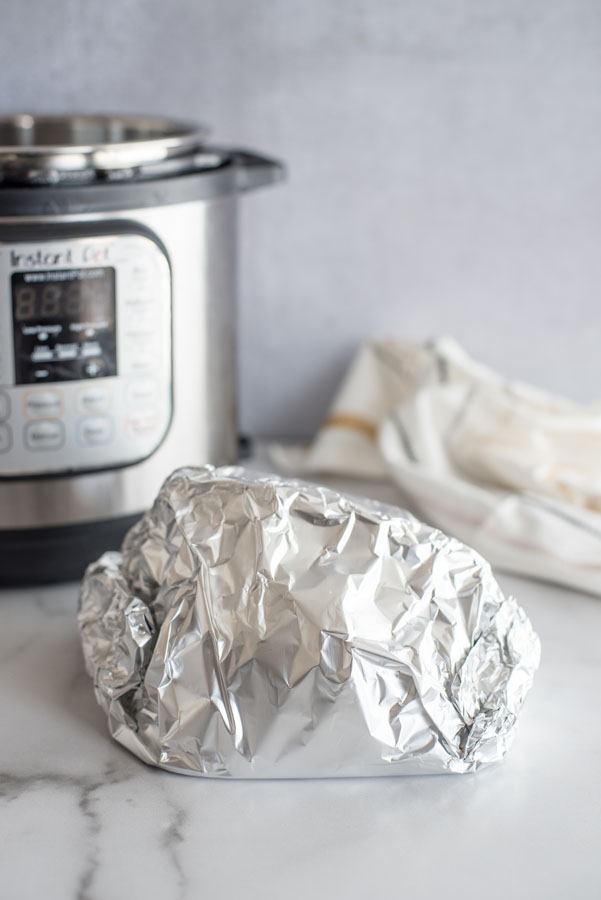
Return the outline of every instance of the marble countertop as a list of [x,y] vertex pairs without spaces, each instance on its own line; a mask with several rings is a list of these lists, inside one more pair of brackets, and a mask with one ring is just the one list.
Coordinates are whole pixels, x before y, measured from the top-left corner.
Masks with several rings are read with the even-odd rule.
[[0,895],[11,900],[42,897],[46,900],[130,900],[134,898],[274,898],[290,900],[339,896],[349,900],[368,897],[447,898],[588,898],[601,897],[601,600],[546,585],[501,575],[502,587],[518,596],[540,635],[543,649],[542,665],[524,709],[513,749],[503,763],[474,775],[352,780],[232,782],[176,776],[147,767],[111,740],[84,669],[75,622],[77,586],[2,591],[0,645],[1,798],[0,803]]

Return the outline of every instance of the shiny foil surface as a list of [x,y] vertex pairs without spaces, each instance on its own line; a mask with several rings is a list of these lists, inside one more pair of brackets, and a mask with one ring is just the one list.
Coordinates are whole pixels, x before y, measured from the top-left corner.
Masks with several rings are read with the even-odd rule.
[[89,567],[82,583],[79,622],[86,664],[114,738],[146,762],[177,773],[244,778],[354,776],[468,772],[502,758],[513,740],[517,717],[539,661],[539,641],[521,607],[501,592],[486,561],[471,549],[395,507],[344,496],[320,486],[252,472],[239,467],[180,469],[166,480],[152,508],[128,533],[120,553],[107,553]]

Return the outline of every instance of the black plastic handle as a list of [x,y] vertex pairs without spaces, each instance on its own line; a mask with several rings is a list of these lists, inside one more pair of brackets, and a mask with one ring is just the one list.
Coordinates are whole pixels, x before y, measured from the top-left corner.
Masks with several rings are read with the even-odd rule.
[[231,163],[236,167],[236,190],[241,192],[248,191],[281,181],[286,177],[286,170],[283,164],[278,160],[242,150],[230,150]]

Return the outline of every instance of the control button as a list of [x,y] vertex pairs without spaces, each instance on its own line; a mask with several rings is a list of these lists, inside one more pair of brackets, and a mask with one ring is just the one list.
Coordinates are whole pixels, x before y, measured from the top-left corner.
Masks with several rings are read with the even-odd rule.
[[51,347],[41,345],[37,345],[33,350],[31,354],[31,361],[34,363],[53,362],[54,358],[54,353]]
[[96,377],[102,375],[105,369],[105,364],[103,358],[94,358],[87,361],[83,369],[87,377]]
[[79,346],[75,343],[67,343],[63,344],[57,344],[55,347],[56,356],[59,361],[68,361],[77,359],[79,351]]
[[8,418],[10,411],[10,400],[8,395],[5,391],[0,391],[0,421],[4,421]]
[[132,306],[124,308],[121,315],[120,324],[128,347],[135,346],[144,346],[155,341],[154,333],[160,326],[160,321],[153,306],[140,304],[136,309]]
[[54,418],[60,415],[62,411],[62,395],[56,391],[46,390],[27,392],[24,399],[25,413],[29,418]]
[[108,391],[99,383],[79,389],[77,396],[77,406],[79,411],[86,414],[102,413],[108,410],[110,403],[110,396]]
[[102,352],[102,348],[97,340],[87,340],[83,342],[81,349],[81,354],[83,358],[100,357]]
[[3,423],[0,427],[0,453],[4,453],[11,449],[12,443],[12,435],[10,427]]
[[94,446],[106,444],[112,440],[113,434],[113,424],[111,418],[107,416],[90,416],[78,420],[78,439],[81,444],[88,446]]
[[157,366],[157,356],[151,352],[139,352],[130,357],[129,369],[134,372],[144,372],[150,370],[156,370]]
[[153,310],[155,305],[155,297],[152,295],[143,295],[137,294],[124,298],[122,302],[125,308],[130,312],[134,314],[145,313]]
[[149,272],[147,267],[139,264],[132,265],[132,275],[135,281],[139,282],[147,280],[149,276]]
[[157,386],[156,381],[152,378],[139,378],[130,382],[127,387],[127,406],[139,408],[151,407],[155,405],[157,396]]
[[135,342],[141,344],[148,345],[154,342],[155,337],[156,337],[154,329],[135,327],[127,330],[125,336],[129,342]]
[[132,438],[142,438],[148,435],[155,433],[160,423],[159,415],[153,411],[145,412],[133,413],[128,417],[126,428],[128,436]]
[[47,420],[28,423],[25,427],[25,443],[28,449],[36,451],[51,450],[59,449],[64,444],[64,427],[62,422],[54,420]]

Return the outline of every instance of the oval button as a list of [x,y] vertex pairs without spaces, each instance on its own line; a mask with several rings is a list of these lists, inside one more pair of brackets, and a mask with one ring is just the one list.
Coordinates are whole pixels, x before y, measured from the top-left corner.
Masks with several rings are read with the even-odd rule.
[[80,412],[89,414],[105,412],[109,408],[110,398],[108,391],[102,386],[97,384],[80,389],[77,396],[77,404]]
[[129,370],[133,373],[142,372],[154,369],[157,367],[157,356],[149,352],[139,351],[131,356],[129,363]]
[[139,408],[146,408],[151,407],[156,403],[157,388],[155,380],[151,378],[140,378],[131,381],[128,385],[127,390],[127,402],[130,407]]
[[86,446],[96,446],[106,444],[111,441],[113,434],[112,420],[107,416],[90,416],[78,420],[78,434],[79,442]]
[[0,421],[3,421],[8,418],[10,411],[10,402],[8,394],[4,391],[0,391]]
[[104,359],[100,357],[92,358],[87,361],[84,366],[84,373],[86,377],[93,378],[101,376],[104,374],[106,367]]
[[150,294],[145,294],[140,292],[124,298],[122,302],[126,309],[135,316],[153,311],[155,304],[155,297]]
[[12,443],[12,436],[10,426],[3,424],[0,427],[0,453],[6,452],[11,449]]
[[60,415],[62,411],[62,395],[56,391],[44,390],[40,390],[26,393],[24,401],[26,415],[30,418],[54,418]]
[[126,431],[129,438],[142,438],[155,433],[160,423],[158,415],[153,411],[142,411],[130,415],[126,424]]
[[25,443],[28,449],[36,451],[60,449],[64,442],[64,427],[62,422],[50,420],[28,423],[25,428]]

